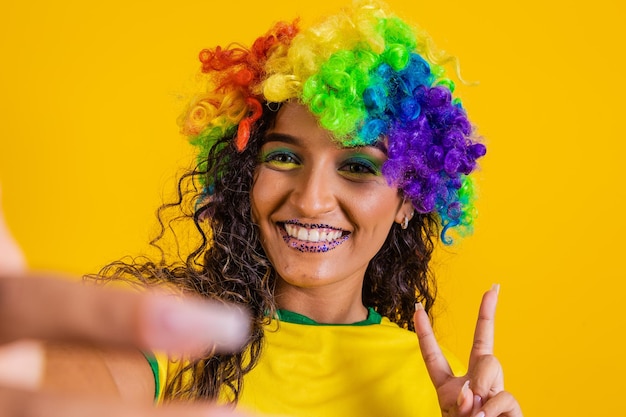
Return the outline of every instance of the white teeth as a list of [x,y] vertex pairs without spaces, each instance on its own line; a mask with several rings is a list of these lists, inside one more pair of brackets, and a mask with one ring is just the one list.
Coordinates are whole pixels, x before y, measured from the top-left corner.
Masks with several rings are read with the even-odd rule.
[[342,231],[333,230],[307,229],[307,228],[291,224],[285,224],[284,226],[287,233],[290,237],[295,238],[302,241],[314,242],[331,242],[338,239],[342,236]]

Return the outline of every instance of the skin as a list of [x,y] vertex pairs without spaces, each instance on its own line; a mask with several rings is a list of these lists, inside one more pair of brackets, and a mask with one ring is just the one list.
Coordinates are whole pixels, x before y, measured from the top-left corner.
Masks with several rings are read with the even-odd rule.
[[[259,225],[262,244],[277,274],[276,299],[278,306],[301,314],[323,323],[351,323],[366,319],[367,311],[361,300],[363,279],[369,262],[382,246],[393,223],[399,223],[413,211],[410,203],[404,202],[397,189],[390,186],[379,170],[387,158],[384,147],[342,148],[333,141],[328,131],[319,126],[315,117],[302,104],[288,103],[281,107],[274,126],[266,135],[251,194],[252,219]],[[342,237],[327,245],[332,248],[324,253],[319,251],[326,246],[294,238],[285,241],[286,229],[290,228],[341,232]]]

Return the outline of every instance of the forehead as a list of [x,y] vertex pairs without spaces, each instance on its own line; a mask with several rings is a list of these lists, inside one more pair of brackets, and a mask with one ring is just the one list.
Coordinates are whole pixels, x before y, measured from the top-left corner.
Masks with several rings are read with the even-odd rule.
[[270,131],[278,131],[282,133],[298,133],[301,135],[308,134],[306,135],[317,134],[322,135],[332,139],[332,134],[321,126],[318,120],[306,105],[296,102],[286,102],[279,109],[273,126]]
[[[342,145],[340,141],[335,138],[334,134],[321,126],[317,117],[310,111],[306,105],[296,102],[285,102],[278,111],[273,125],[268,131],[266,135],[271,137],[273,132],[291,136],[295,138],[306,138],[312,140],[327,141],[332,142],[338,148],[343,149],[362,148],[364,147],[351,147]],[[370,146],[377,149],[387,154],[387,137],[382,137]]]

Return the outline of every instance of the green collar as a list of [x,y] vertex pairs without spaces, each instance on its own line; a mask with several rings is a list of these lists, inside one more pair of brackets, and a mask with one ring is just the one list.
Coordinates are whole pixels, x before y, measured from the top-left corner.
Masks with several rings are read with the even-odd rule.
[[289,323],[298,324],[322,326],[364,326],[374,324],[381,324],[382,316],[372,308],[368,306],[368,315],[365,320],[349,324],[331,324],[319,323],[301,314],[285,310],[280,309],[276,311],[278,320]]

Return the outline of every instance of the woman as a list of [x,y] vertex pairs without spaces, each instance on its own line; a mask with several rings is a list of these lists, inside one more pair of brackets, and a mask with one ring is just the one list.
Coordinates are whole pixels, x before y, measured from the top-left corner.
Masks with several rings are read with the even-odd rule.
[[158,263],[112,264],[101,272],[99,279],[134,279],[161,286],[171,284],[184,292],[247,306],[252,314],[251,335],[242,353],[223,353],[215,346],[200,359],[175,361],[151,359],[154,386],[145,361],[137,355],[108,368],[120,391],[129,397],[144,398],[155,389],[160,399],[205,399],[236,403],[242,410],[285,415],[443,415],[521,416],[516,400],[503,390],[501,367],[492,355],[493,319],[497,290],[487,292],[482,304],[468,374],[456,378],[433,337],[427,315],[435,300],[435,288],[428,265],[437,237],[450,244],[450,231],[469,232],[473,216],[471,174],[484,151],[458,99],[452,99],[453,85],[440,66],[446,59],[433,51],[426,38],[373,2],[357,2],[354,7],[304,31],[294,24],[278,23],[249,49],[237,46],[204,50],[200,53],[204,82],[181,121],[182,129],[200,149],[198,168],[181,179],[179,203],[162,207],[163,217],[170,208],[180,209],[200,233],[200,243],[182,263],[165,258]]
[[[430,370],[444,413],[467,415],[483,406],[520,415],[514,400],[502,391],[500,369],[488,347],[477,346],[473,353],[469,377],[453,379],[445,361],[429,337],[427,314],[434,303],[435,287],[428,268],[435,238],[450,244],[449,231],[469,232],[473,216],[471,174],[484,150],[458,99],[452,99],[453,85],[439,64],[447,59],[433,51],[427,38],[374,2],[357,2],[353,8],[302,30],[297,23],[278,23],[264,36],[257,39],[249,49],[239,45],[201,50],[202,84],[180,121],[183,131],[199,149],[198,168],[181,181],[179,204],[185,214],[187,205],[202,241],[183,264],[112,265],[103,275],[118,277],[128,273],[149,283],[169,282],[189,293],[246,305],[253,315],[252,335],[243,354],[216,354],[185,364],[154,363],[162,398],[208,398],[239,403],[241,407],[274,414],[299,415],[381,414],[432,415],[440,405],[427,376]],[[427,361],[421,360],[412,330],[416,300]],[[488,292],[481,314],[492,319],[495,291]],[[477,338],[492,339],[489,328],[480,323]]]

